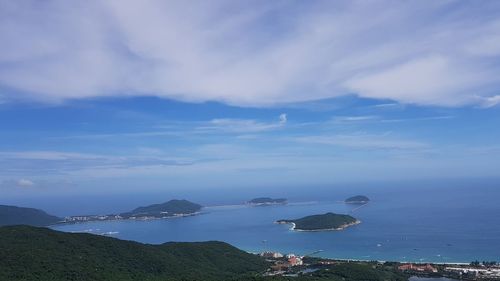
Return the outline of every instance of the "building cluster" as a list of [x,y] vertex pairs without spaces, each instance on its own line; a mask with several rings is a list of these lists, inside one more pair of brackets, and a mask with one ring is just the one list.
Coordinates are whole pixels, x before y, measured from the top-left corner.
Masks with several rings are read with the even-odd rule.
[[500,279],[500,268],[483,268],[463,267],[446,267],[445,270],[447,272],[452,276],[459,278],[474,279],[478,279],[482,278],[487,279]]
[[263,252],[259,255],[265,258],[275,258],[275,259],[279,258],[283,258],[283,254],[282,254],[278,252],[272,252],[266,251],[268,252]]
[[410,264],[405,264],[398,266],[398,269],[401,271],[409,271],[418,272],[437,273],[438,271],[438,269],[433,266],[429,264],[424,264],[426,265],[420,264],[416,264],[408,263]]
[[113,220],[118,220],[123,218],[119,215],[90,215],[88,216],[74,216],[66,217],[64,220],[64,222],[81,222],[94,221]]
[[273,266],[271,266],[272,271],[274,272],[270,275],[273,275],[282,274],[288,271],[291,267],[303,265],[303,257],[298,256],[294,254],[288,254],[285,256],[282,254],[278,252],[264,252],[260,254],[263,257],[271,259],[275,259],[274,262],[275,262]]

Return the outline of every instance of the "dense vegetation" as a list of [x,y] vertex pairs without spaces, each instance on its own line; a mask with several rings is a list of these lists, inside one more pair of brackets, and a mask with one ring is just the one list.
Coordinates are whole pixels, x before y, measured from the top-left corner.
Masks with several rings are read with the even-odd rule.
[[139,207],[129,212],[121,214],[122,216],[127,217],[135,215],[157,215],[161,213],[170,214],[170,215],[177,214],[190,214],[198,212],[201,210],[202,206],[198,204],[185,200],[171,200],[164,203],[159,204],[155,204],[143,207]]
[[367,197],[362,195],[358,195],[346,199],[345,202],[345,203],[356,204],[364,204],[369,202],[371,200]]
[[287,201],[287,199],[283,198],[276,198],[276,199],[268,197],[262,197],[258,198],[255,198],[247,202],[250,204],[285,204]]
[[[400,281],[407,280],[408,276],[395,270],[395,266],[389,266],[375,262],[354,263],[342,262],[332,265],[317,265],[320,270],[292,277],[276,276],[263,278],[262,274],[270,265],[259,257],[239,250],[228,244],[221,242],[167,243],[160,245],[149,245],[107,237],[81,233],[65,233],[43,228],[24,226],[0,227],[0,280],[18,281],[25,280],[57,281],[61,280],[126,281],[140,280],[161,281],[199,280],[210,281],[214,280],[227,281],[283,281],[287,280],[300,281]],[[307,258],[306,262],[316,265],[317,261]]]
[[309,280],[307,281],[320,280],[343,281],[404,281],[408,280],[408,276],[403,273],[395,271],[393,268],[375,264],[345,263],[341,263],[333,266],[328,266],[321,270],[315,272],[306,277],[306,276],[296,279],[296,281]]
[[331,213],[331,212],[326,214],[307,216],[299,219],[289,220],[279,220],[278,223],[295,223],[295,230],[320,230],[339,229],[349,225],[358,222],[354,217],[348,215]]
[[13,206],[0,205],[0,226],[9,225],[20,225],[20,224],[36,226],[47,226],[62,221],[62,219],[55,216],[50,215],[43,211],[38,209],[28,208],[19,207]]
[[9,226],[0,228],[0,280],[112,280],[232,280],[238,277],[244,278],[253,276],[257,273],[265,271],[269,264],[259,257],[242,251],[228,244],[221,242],[178,243],[167,243],[160,245],[150,245],[90,234],[76,233],[65,233],[43,228],[39,228],[27,226]]

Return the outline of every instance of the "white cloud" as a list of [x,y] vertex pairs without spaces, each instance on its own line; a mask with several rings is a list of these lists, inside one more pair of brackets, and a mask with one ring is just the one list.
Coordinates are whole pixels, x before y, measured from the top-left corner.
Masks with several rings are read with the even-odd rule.
[[396,149],[394,150],[403,149],[401,150],[427,149],[431,146],[427,144],[419,141],[391,138],[386,135],[376,135],[358,134],[356,135],[337,135],[315,136],[310,136],[298,137],[292,140],[303,143],[316,144],[339,146],[360,149]]
[[30,187],[34,185],[34,182],[30,180],[26,179],[21,179],[17,181],[17,185],[20,187]]
[[[186,157],[177,157],[166,154],[140,154],[106,155],[88,154],[53,151],[19,151],[17,152],[0,152],[0,176],[25,175],[64,175],[74,171],[93,169],[99,169],[103,170],[112,169],[127,169],[133,167],[172,166],[181,166],[192,165],[199,160]],[[23,179],[16,182],[17,186],[28,186],[30,181]]]
[[473,9],[466,3],[410,1],[397,2],[337,1],[292,2],[256,1],[250,4],[238,1],[185,2],[108,0],[73,3],[59,1],[2,1],[0,9],[0,87],[14,90],[3,95],[7,99],[31,99],[54,102],[77,98],[108,96],[150,95],[187,101],[203,101],[212,100],[245,106],[308,101],[354,93],[363,97],[391,99],[399,102],[451,106],[482,102],[474,96],[487,97],[492,96],[491,89],[500,86],[497,37],[500,32],[498,17],[500,4],[494,1],[481,3]]
[[481,105],[486,108],[495,106],[499,104],[500,104],[500,95],[496,95],[494,96],[482,98],[482,103]]
[[281,124],[286,124],[287,122],[287,114],[283,113],[282,114],[281,113],[279,117],[280,123]]
[[378,120],[381,118],[378,116],[370,115],[367,115],[363,116],[337,116],[333,118],[333,121],[337,123],[343,123],[360,122],[373,121]]
[[231,133],[252,133],[268,131],[277,129],[283,126],[286,122],[286,115],[285,118],[285,122],[281,121],[282,116],[280,115],[280,122],[260,122],[255,120],[249,119],[234,119],[228,118],[214,119],[207,123],[194,129],[200,132],[210,132],[217,131]]

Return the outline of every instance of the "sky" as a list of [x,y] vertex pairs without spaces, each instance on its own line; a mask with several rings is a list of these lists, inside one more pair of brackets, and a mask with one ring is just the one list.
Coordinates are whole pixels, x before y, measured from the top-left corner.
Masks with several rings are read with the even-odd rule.
[[120,1],[0,1],[0,194],[6,197],[41,196],[57,194],[111,194],[133,192],[154,192],[173,189],[201,189],[323,185],[360,182],[409,181],[425,179],[499,178],[500,160],[500,2],[494,1]]

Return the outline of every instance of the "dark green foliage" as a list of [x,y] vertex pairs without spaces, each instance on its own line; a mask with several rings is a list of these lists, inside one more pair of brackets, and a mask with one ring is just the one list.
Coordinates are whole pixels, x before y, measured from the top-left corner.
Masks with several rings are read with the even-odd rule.
[[307,216],[299,219],[289,220],[281,220],[277,222],[284,223],[295,223],[295,229],[300,230],[315,230],[332,229],[336,229],[341,228],[349,224],[355,223],[357,220],[353,217],[348,215],[331,213],[325,213],[327,214]]
[[404,274],[389,270],[369,264],[349,263],[341,263],[316,272],[311,276],[319,279],[308,279],[311,280],[331,280],[354,281],[405,281],[409,278]]
[[48,214],[41,210],[37,209],[12,206],[0,205],[0,226],[9,225],[19,225],[46,226],[62,221],[62,219]]
[[231,280],[237,277],[251,276],[264,271],[269,265],[259,257],[242,251],[228,244],[221,242],[179,243],[168,243],[161,245],[149,245],[107,237],[81,233],[65,233],[43,228],[38,228],[26,226],[10,226],[0,228],[0,280],[121,280]]
[[[320,270],[295,277],[263,277],[260,273],[264,272],[270,265],[258,256],[246,253],[222,242],[170,243],[159,245],[149,245],[107,237],[80,233],[65,233],[52,230],[27,226],[9,226],[0,228],[0,280],[19,281],[39,280],[44,281],[77,281],[82,280],[101,281],[131,281],[135,280],[148,281],[189,281],[225,281],[283,281],[287,280],[300,281],[405,281],[409,276],[395,270],[393,266],[371,262],[356,263],[340,262],[334,265],[321,266]],[[314,262],[315,258],[307,261]]]
[[159,204],[155,204],[143,207],[139,207],[130,212],[121,214],[125,216],[138,215],[138,214],[143,215],[148,214],[153,215],[158,214],[162,212],[167,212],[170,214],[190,214],[195,213],[201,210],[202,206],[198,204],[185,200],[171,200],[164,203]]
[[345,202],[345,203],[358,204],[364,204],[369,202],[370,201],[368,197],[362,195],[358,195],[346,199]]

